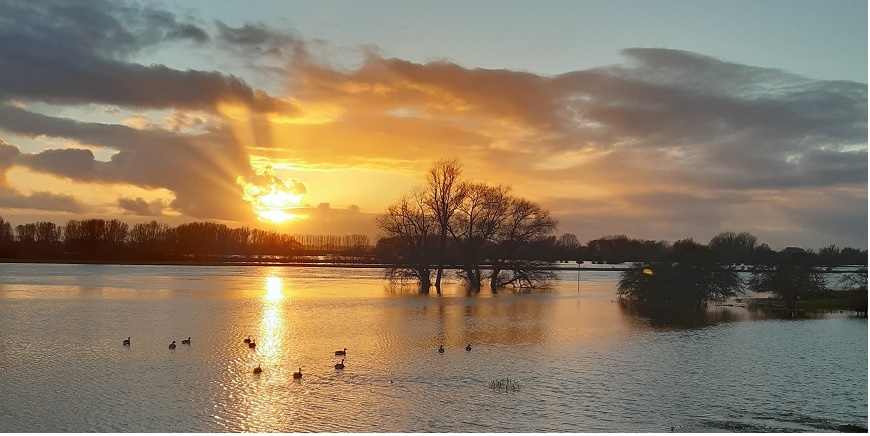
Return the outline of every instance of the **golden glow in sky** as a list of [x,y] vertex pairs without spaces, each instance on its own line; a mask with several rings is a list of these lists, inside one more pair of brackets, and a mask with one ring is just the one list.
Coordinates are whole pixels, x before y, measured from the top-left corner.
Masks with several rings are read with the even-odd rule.
[[258,175],[262,176],[259,181],[248,181],[242,176],[237,177],[237,183],[243,187],[243,199],[250,203],[259,220],[280,223],[295,219],[304,218],[303,215],[295,214],[291,211],[299,206],[305,193],[305,186],[297,180],[283,178],[277,175],[272,167],[267,166],[262,171],[258,171]]

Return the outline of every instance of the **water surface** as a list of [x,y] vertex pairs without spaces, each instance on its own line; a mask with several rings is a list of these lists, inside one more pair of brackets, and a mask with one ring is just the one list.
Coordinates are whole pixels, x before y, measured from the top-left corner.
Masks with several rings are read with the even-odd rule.
[[[842,315],[806,320],[771,320],[731,307],[715,309],[709,324],[688,328],[660,325],[621,307],[615,295],[617,271],[562,272],[552,289],[528,293],[468,294],[452,283],[442,295],[418,295],[411,289],[386,286],[378,270],[327,268],[0,264],[0,431],[9,432],[299,432],[661,432],[674,427],[681,431],[833,431],[846,424],[867,427],[867,322]],[[490,382],[507,378],[518,383],[518,391],[490,390]],[[344,370],[335,370],[335,350],[347,348]],[[258,345],[250,350],[241,340],[249,335]],[[304,377],[295,381],[291,374],[301,367]],[[264,371],[257,376],[251,371],[258,364]],[[120,345],[130,335],[132,346]],[[179,343],[190,335],[190,346]]]

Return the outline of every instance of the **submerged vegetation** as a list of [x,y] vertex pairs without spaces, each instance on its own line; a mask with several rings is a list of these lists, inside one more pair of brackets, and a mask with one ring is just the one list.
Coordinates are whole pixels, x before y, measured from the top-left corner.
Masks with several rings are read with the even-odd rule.
[[736,296],[743,292],[743,283],[734,266],[717,264],[709,248],[695,244],[686,247],[675,256],[676,262],[657,262],[646,265],[640,264],[623,272],[618,285],[618,295],[646,306],[687,306],[699,308],[712,301],[717,301]]
[[781,257],[776,263],[755,265],[748,279],[742,280],[733,266],[718,264],[712,260],[708,248],[697,247],[691,256],[682,256],[678,262],[637,263],[633,267],[622,272],[618,285],[618,295],[624,299],[623,307],[639,313],[645,313],[651,318],[661,318],[691,308],[702,310],[709,303],[740,296],[748,291],[772,296],[764,299],[751,299],[749,305],[752,309],[778,313],[785,317],[792,318],[812,313],[836,311],[853,311],[859,316],[867,317],[867,268],[845,275],[840,284],[845,286],[845,290],[835,290],[826,288],[822,271],[812,262],[812,258],[800,253],[794,253]]
[[509,392],[516,392],[520,390],[520,384],[517,380],[513,380],[509,378],[504,378],[490,381],[489,388],[496,391]]

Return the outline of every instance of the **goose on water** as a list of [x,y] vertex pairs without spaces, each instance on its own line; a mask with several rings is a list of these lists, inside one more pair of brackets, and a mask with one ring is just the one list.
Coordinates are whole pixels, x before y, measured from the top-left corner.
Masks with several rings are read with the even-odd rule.
[[301,366],[298,371],[293,373],[293,378],[295,379],[299,379],[302,377]]
[[254,348],[256,347],[256,343],[252,340],[248,343],[249,348],[253,349]]
[[128,339],[123,340],[123,345],[128,346],[129,346],[131,342],[130,341],[130,337],[126,338]]
[[471,351],[471,346],[469,343],[465,348],[466,351]]
[[444,351],[443,345],[439,345],[438,352],[440,353],[444,353],[445,349]]
[[344,359],[341,359],[343,360],[339,363],[335,365],[335,369],[344,369],[345,365],[344,364]]
[[263,371],[258,363],[258,366],[253,369],[253,373],[255,374],[259,374]]
[[244,341],[245,344],[249,344],[251,341],[251,339],[249,335]]
[[171,345],[170,343],[169,345],[169,349],[175,349],[176,347],[176,341],[172,341]]
[[191,341],[191,339],[189,336],[186,340],[184,339],[180,342],[183,344],[185,344],[190,345]]
[[346,352],[347,348],[345,348],[342,350],[335,351],[335,355],[338,356],[342,356],[346,355]]

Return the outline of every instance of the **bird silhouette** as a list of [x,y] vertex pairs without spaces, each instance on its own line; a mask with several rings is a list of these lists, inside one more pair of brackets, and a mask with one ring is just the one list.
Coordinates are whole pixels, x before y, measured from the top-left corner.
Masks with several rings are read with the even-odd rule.
[[298,371],[293,373],[293,377],[294,379],[298,379],[302,378],[301,366]]
[[251,339],[249,335],[248,337],[244,339],[244,343],[247,344],[249,344],[251,341]]
[[439,354],[440,353],[444,353],[445,349],[444,351],[443,345],[440,345],[438,349]]
[[344,369],[345,365],[344,364],[344,359],[341,359],[343,360],[339,363],[335,365],[335,369]]
[[471,351],[471,349],[472,349],[470,344],[468,344],[465,348],[466,351]]
[[182,340],[181,343],[184,344],[190,345],[191,341],[191,339],[189,336],[186,340]]
[[342,350],[335,351],[335,355],[338,356],[342,356],[346,355],[346,348],[345,348]]
[[130,341],[130,337],[126,338],[128,339],[123,340],[123,345],[125,346],[129,346],[131,342]]
[[258,366],[253,369],[253,373],[256,374],[260,374],[262,371],[261,367],[258,363]]
[[176,341],[172,341],[171,345],[170,343],[169,345],[169,349],[175,349],[176,347]]
[[254,348],[256,347],[256,343],[252,340],[248,343],[249,348],[253,349]]

